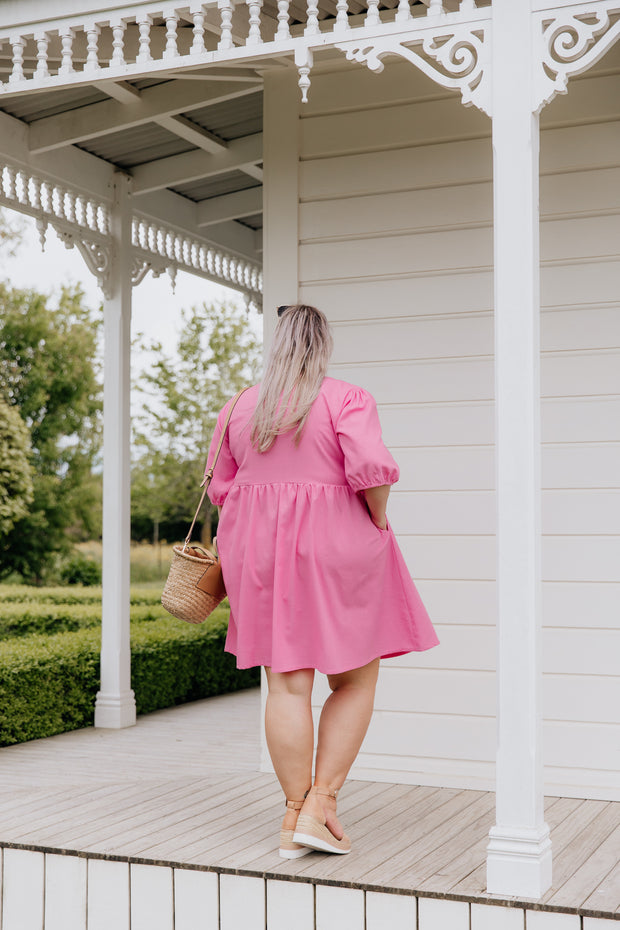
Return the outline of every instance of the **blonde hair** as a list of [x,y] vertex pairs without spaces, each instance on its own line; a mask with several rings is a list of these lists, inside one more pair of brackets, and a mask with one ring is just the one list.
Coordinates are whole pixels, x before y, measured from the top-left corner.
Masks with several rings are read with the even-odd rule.
[[277,436],[296,428],[295,442],[298,443],[312,405],[317,396],[326,373],[333,346],[333,341],[328,322],[323,313],[311,305],[296,304],[279,310],[279,317],[251,425],[251,441],[258,452],[265,452],[271,447]]

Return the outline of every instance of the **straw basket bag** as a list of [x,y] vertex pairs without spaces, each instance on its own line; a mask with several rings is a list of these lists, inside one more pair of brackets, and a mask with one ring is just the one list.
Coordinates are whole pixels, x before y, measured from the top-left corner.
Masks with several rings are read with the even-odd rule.
[[164,608],[175,617],[192,623],[203,623],[226,595],[221,566],[217,553],[207,551],[199,546],[191,546],[190,542],[195,523],[203,504],[228,427],[232,412],[244,389],[234,397],[225,422],[213,462],[202,483],[203,491],[189,531],[183,545],[173,545],[172,564],[162,593],[161,602]]

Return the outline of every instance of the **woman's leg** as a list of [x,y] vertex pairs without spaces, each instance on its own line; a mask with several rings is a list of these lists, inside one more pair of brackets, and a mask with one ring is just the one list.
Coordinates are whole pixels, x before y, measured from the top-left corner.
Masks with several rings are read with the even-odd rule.
[[[323,789],[335,791],[341,788],[358,753],[369,725],[372,714],[379,667],[378,658],[363,667],[327,677],[332,692],[324,704],[319,723],[317,752],[314,785]],[[343,836],[343,830],[335,814],[336,802],[327,796],[312,794],[304,804],[304,813],[319,817],[322,808],[328,827],[338,840]]]
[[[311,698],[315,669],[304,669],[283,673],[275,673],[266,667],[268,690],[265,715],[265,725],[267,744],[276,774],[287,799],[302,800],[311,783],[314,737]],[[283,829],[293,829],[297,818],[297,812],[287,810]]]

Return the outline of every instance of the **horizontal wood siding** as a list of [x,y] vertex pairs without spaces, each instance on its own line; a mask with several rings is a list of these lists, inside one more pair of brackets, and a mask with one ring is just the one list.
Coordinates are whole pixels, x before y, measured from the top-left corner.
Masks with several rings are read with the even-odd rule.
[[[309,103],[299,109],[299,297],[326,310],[336,339],[332,375],[366,386],[378,400],[385,436],[402,469],[390,503],[390,517],[413,576],[438,630],[440,648],[384,662],[378,691],[376,712],[355,771],[361,776],[460,787],[493,788],[495,745],[495,559],[492,160],[489,119],[402,62],[389,62],[380,76],[352,66],[314,73]],[[620,48],[616,47],[595,69],[571,81],[569,92],[544,109],[541,122],[542,484],[545,736],[548,790],[588,797],[619,798],[620,688],[620,488]],[[316,685],[315,707],[327,694],[327,684]]]

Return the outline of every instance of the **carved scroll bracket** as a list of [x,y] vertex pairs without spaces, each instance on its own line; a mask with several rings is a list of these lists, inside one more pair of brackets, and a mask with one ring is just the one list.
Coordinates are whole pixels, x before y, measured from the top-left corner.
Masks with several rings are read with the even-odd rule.
[[566,11],[538,14],[538,26],[536,33],[539,37],[539,51],[537,57],[537,73],[535,77],[533,109],[537,113],[559,93],[566,93],[569,76],[584,72],[597,62],[620,36],[620,3],[607,0],[597,0]]
[[490,56],[487,25],[480,23],[472,28],[471,24],[447,26],[441,30],[434,30],[412,44],[412,40],[398,33],[365,41],[339,42],[336,47],[345,53],[348,60],[366,64],[371,71],[381,72],[384,66],[382,59],[389,55],[396,55],[406,59],[434,81],[444,87],[461,91],[463,105],[474,106],[491,116],[490,76],[489,72]]
[[106,298],[111,296],[109,275],[110,263],[110,244],[100,240],[86,240],[75,233],[56,228],[57,235],[68,250],[77,247],[89,269],[95,276]]

